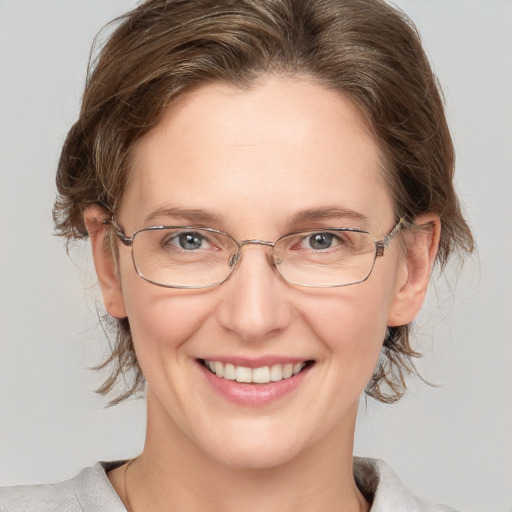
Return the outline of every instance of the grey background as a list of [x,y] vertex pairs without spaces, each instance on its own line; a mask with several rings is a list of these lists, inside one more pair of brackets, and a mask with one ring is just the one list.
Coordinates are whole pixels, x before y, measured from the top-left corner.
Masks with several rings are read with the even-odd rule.
[[[0,484],[48,482],[72,477],[82,466],[105,460],[134,456],[143,446],[144,400],[134,400],[114,408],[104,408],[105,402],[92,392],[102,378],[87,369],[102,359],[108,348],[96,317],[97,290],[86,244],[76,247],[68,258],[60,240],[52,235],[51,207],[54,197],[54,170],[63,139],[77,112],[89,49],[95,33],[105,22],[134,5],[133,0],[0,0]],[[457,184],[479,245],[479,258],[468,261],[459,279],[436,279],[416,329],[416,343],[427,353],[419,365],[426,378],[441,385],[435,389],[415,382],[407,399],[392,407],[362,402],[355,453],[384,458],[414,492],[470,512],[503,512],[512,510],[512,384],[511,380],[512,352],[512,203],[512,0],[400,0],[399,4],[417,23],[445,91],[458,157]]]

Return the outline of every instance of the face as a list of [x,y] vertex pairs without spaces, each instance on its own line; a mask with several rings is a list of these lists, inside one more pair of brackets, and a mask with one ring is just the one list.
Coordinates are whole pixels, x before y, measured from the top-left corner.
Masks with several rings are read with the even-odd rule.
[[[365,282],[341,288],[306,288],[285,283],[271,267],[268,246],[245,245],[240,265],[227,281],[214,289],[183,290],[158,287],[141,279],[134,271],[129,248],[119,245],[119,282],[103,292],[110,314],[128,317],[138,359],[148,384],[149,425],[159,425],[190,442],[196,451],[223,463],[240,467],[269,467],[283,464],[321,446],[328,450],[351,438],[359,398],[375,368],[387,326],[405,323],[414,315],[404,307],[402,297],[408,278],[407,261],[396,238]],[[307,80],[273,78],[244,91],[224,84],[211,84],[190,92],[171,107],[159,125],[140,142],[133,156],[133,171],[117,220],[128,236],[138,229],[153,225],[189,225],[209,227],[227,232],[238,240],[253,239],[272,241],[294,230],[340,227],[364,228],[380,240],[396,223],[392,200],[383,178],[378,149],[355,106],[339,94]],[[209,360],[242,375],[268,372],[308,363],[296,376],[268,383],[242,383],[215,375],[204,365]]]

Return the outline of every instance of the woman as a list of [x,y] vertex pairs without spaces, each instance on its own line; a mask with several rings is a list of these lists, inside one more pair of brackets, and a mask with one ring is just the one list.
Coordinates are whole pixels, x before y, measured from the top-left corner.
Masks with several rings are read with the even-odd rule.
[[405,376],[414,371],[408,328],[421,307],[434,263],[442,266],[456,249],[471,251],[472,239],[453,189],[453,150],[436,82],[414,29],[401,13],[378,1],[152,1],[127,14],[102,50],[88,80],[79,119],[71,129],[61,155],[55,216],[59,232],[69,239],[89,237],[105,307],[118,326],[117,342],[111,357],[112,374],[101,389],[108,394],[126,373],[134,371],[133,386],[113,401],[123,400],[147,384],[148,425],[145,449],[136,459],[91,467],[71,481],[51,487],[2,491],[0,505],[10,511],[21,504],[45,511],[66,503],[67,510],[334,510],[353,511],[448,510],[427,504],[408,493],[384,463],[351,457],[357,407],[362,392],[384,402],[398,401],[405,389]]

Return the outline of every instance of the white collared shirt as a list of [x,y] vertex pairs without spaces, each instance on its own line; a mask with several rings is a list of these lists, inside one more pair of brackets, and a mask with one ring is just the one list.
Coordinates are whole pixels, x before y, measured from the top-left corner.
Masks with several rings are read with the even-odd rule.
[[[0,488],[0,512],[126,512],[125,507],[107,477],[107,471],[122,464],[122,462],[114,463],[99,463],[83,470],[74,478],[57,484],[18,486]],[[360,490],[372,504],[370,512],[457,512],[452,508],[440,505],[434,505],[415,496],[406,489],[391,469],[381,460],[355,457],[354,462],[354,476]]]

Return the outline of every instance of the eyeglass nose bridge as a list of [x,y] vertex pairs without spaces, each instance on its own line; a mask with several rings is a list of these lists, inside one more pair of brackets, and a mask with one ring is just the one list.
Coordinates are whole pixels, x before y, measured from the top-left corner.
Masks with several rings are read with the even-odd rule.
[[[243,246],[250,245],[262,245],[273,249],[275,246],[275,242],[272,242],[255,239],[247,239],[249,240],[237,241],[238,251],[232,255],[229,260],[228,265],[234,269],[237,265],[241,259],[242,255],[241,250]],[[272,262],[275,263],[273,256],[272,257]]]

